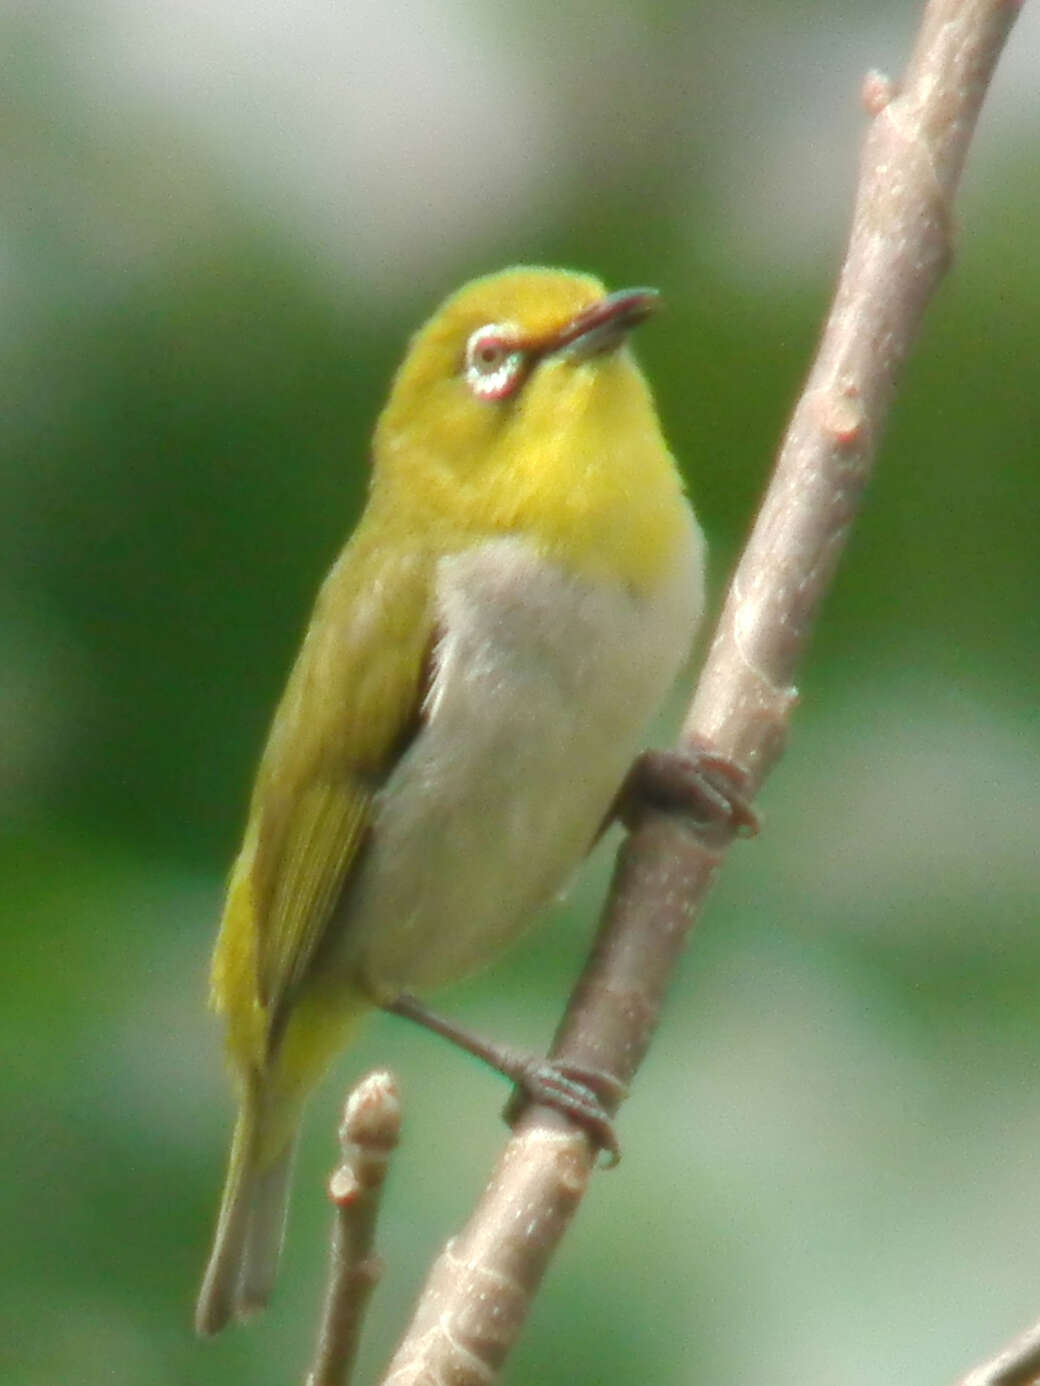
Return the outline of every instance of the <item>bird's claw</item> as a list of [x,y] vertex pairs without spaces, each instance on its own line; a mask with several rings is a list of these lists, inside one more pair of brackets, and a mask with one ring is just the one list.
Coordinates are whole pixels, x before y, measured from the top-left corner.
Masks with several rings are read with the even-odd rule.
[[754,836],[760,829],[760,820],[749,798],[750,783],[748,774],[739,764],[703,743],[694,742],[682,751],[646,750],[635,759],[619,795],[617,817],[630,829],[637,827],[649,810],[683,815],[701,836],[712,843],[736,836]]
[[612,1075],[602,1070],[552,1059],[532,1056],[516,1076],[517,1088],[506,1107],[505,1118],[511,1125],[529,1103],[545,1105],[562,1113],[584,1130],[596,1147],[606,1152],[608,1168],[620,1161],[620,1146],[607,1108],[616,1106],[626,1094],[625,1086]]

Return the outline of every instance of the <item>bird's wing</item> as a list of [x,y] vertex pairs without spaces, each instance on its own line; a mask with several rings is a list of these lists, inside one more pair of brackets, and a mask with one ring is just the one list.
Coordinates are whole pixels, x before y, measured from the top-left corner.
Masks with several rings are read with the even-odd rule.
[[325,581],[305,640],[275,718],[258,773],[244,845],[232,877],[213,969],[215,1004],[228,1015],[230,1044],[243,1056],[257,1061],[280,1025],[286,1005],[305,976],[362,847],[370,820],[374,795],[421,724],[427,668],[434,640],[429,566],[419,554],[375,565],[363,546],[350,545]]

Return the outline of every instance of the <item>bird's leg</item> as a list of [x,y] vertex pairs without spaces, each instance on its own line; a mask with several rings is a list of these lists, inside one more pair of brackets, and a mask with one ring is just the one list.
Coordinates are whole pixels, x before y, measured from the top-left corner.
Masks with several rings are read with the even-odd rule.
[[[624,1095],[624,1086],[605,1071],[571,1065],[487,1040],[427,1007],[412,994],[404,993],[381,1003],[384,1010],[418,1023],[450,1041],[483,1061],[516,1084],[523,1099],[554,1108],[570,1118],[585,1131],[596,1146],[607,1151],[613,1165],[621,1156],[606,1104],[614,1106]],[[506,1108],[506,1119],[511,1120],[518,1112],[515,1098]]]
[[727,841],[735,835],[754,836],[759,830],[759,819],[749,799],[747,774],[738,764],[704,744],[695,743],[681,751],[646,750],[636,757],[615,800],[611,815],[632,831],[650,811],[677,814],[687,819],[698,835],[711,845]]
[[[616,819],[632,830],[650,812],[678,814],[687,819],[701,838],[711,845],[728,841],[734,835],[755,835],[760,823],[747,795],[748,776],[737,764],[707,746],[695,744],[685,751],[645,751],[636,758],[603,825]],[[482,1060],[516,1084],[519,1092],[506,1108],[506,1120],[513,1120],[524,1100],[549,1106],[572,1118],[616,1164],[620,1151],[608,1111],[625,1095],[622,1083],[606,1072],[545,1058],[482,1038],[427,1007],[409,992],[378,1001],[384,1010],[416,1022]]]

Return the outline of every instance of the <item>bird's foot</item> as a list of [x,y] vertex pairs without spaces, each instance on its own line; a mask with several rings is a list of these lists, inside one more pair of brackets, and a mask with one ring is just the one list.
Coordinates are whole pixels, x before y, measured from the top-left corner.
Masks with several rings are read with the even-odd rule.
[[626,1095],[625,1085],[606,1071],[548,1058],[517,1054],[517,1069],[510,1075],[518,1086],[504,1109],[504,1119],[512,1126],[529,1104],[544,1105],[559,1111],[583,1129],[596,1148],[606,1152],[608,1168],[619,1163],[621,1152],[608,1108],[615,1108]]
[[676,814],[686,819],[701,838],[712,846],[727,842],[734,836],[755,836],[761,824],[749,796],[749,775],[739,764],[704,744],[694,744],[684,751],[645,750],[637,757],[629,771],[616,800],[614,816],[630,830],[640,825],[648,813]]
[[432,1010],[410,993],[403,993],[381,1003],[385,1010],[413,1021],[449,1040],[501,1073],[516,1085],[517,1090],[505,1109],[506,1120],[512,1125],[526,1105],[533,1103],[548,1106],[562,1113],[584,1130],[595,1146],[607,1151],[609,1165],[616,1164],[621,1154],[608,1109],[617,1105],[625,1094],[624,1085],[602,1070],[542,1057],[486,1039]]

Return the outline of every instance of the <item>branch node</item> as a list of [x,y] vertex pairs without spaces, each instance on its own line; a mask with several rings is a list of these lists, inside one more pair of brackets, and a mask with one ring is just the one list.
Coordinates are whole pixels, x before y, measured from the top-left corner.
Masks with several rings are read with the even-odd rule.
[[862,103],[868,115],[876,118],[897,94],[897,87],[891,78],[877,69],[871,69],[865,74],[861,90]]
[[353,1169],[347,1166],[338,1166],[329,1178],[327,1190],[330,1201],[338,1207],[343,1207],[357,1199],[363,1189]]
[[819,424],[841,451],[852,451],[863,441],[866,423],[866,415],[858,387],[850,382],[842,388],[832,391],[825,391],[818,400]]

